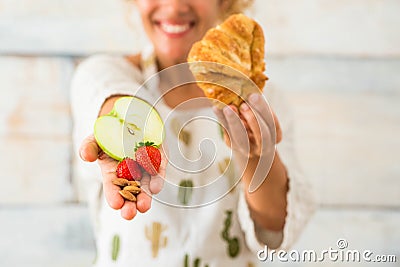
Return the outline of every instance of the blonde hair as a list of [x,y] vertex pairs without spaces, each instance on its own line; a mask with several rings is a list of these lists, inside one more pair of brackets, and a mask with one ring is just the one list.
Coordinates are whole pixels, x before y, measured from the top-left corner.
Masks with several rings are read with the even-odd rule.
[[222,15],[222,19],[226,19],[228,17],[233,14],[245,12],[244,11],[251,6],[254,2],[254,0],[221,0],[224,1],[229,1],[228,6],[226,10]]

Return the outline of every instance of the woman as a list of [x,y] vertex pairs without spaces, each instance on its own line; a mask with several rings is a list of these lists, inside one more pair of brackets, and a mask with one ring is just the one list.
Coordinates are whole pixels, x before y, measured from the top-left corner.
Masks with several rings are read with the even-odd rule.
[[[203,92],[194,84],[179,86],[173,90],[169,90],[174,75],[159,76],[156,85],[137,92],[140,85],[154,73],[184,62],[193,43],[201,39],[207,30],[219,23],[231,13],[242,11],[250,1],[232,0],[137,0],[133,2],[140,13],[144,29],[153,46],[150,52],[128,57],[95,56],[82,63],[76,72],[72,85],[72,104],[75,124],[74,137],[76,141],[85,139],[79,149],[80,157],[87,162],[97,161],[101,170],[101,175],[91,166],[81,167],[81,173],[90,188],[89,204],[93,213],[96,234],[97,256],[96,266],[108,266],[112,263],[122,266],[189,266],[193,264],[199,266],[250,266],[257,263],[257,251],[267,245],[271,248],[288,248],[298,236],[313,208],[308,186],[294,165],[292,147],[286,119],[284,109],[274,99],[273,92],[268,91],[268,96],[282,124],[282,131],[276,118],[277,141],[282,140],[275,151],[275,144],[271,144],[268,123],[263,117],[268,111],[268,106],[258,94],[250,95],[248,102],[239,107],[229,106],[221,110],[213,109],[201,101],[201,106],[187,108],[184,112],[177,112],[165,122],[167,130],[172,129],[177,122],[181,125],[200,114],[215,117],[212,111],[225,127],[225,141],[232,148],[235,165],[248,161],[239,177],[236,172],[223,172],[223,174],[241,180],[241,186],[211,203],[195,209],[182,209],[166,205],[159,201],[152,201],[151,193],[163,195],[163,178],[176,184],[189,180],[197,187],[210,183],[217,175],[219,165],[215,164],[205,171],[192,174],[164,164],[158,176],[141,178],[143,189],[151,194],[141,193],[136,202],[125,202],[118,192],[118,188],[112,184],[117,163],[100,150],[91,132],[96,116],[108,113],[117,99],[125,95],[135,95],[151,102],[150,98],[161,96],[161,104],[156,107],[163,117],[181,105],[203,97]],[[175,142],[182,142],[182,152],[193,156],[198,144],[203,139],[201,124],[194,123],[186,130],[192,139],[179,139],[179,135],[167,134],[166,145]],[[263,164],[266,150],[275,152],[271,166],[259,188],[251,193],[247,190],[259,164]],[[224,143],[218,136],[218,131],[207,127],[207,137],[217,141],[219,163],[224,162],[230,150],[219,145]],[[240,149],[244,132],[250,147],[249,154]],[[193,193],[189,202],[201,197]],[[264,128],[257,122],[264,119]],[[174,161],[175,157],[171,154],[168,161]],[[103,187],[98,186],[100,175]]]

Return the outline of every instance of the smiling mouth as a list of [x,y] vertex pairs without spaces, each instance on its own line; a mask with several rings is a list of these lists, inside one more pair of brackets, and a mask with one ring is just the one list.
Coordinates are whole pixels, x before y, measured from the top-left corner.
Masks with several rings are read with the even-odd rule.
[[177,24],[167,23],[159,22],[161,23],[157,23],[161,29],[163,31],[168,34],[172,34],[174,35],[181,34],[185,33],[194,26],[194,22],[191,22],[183,24]]

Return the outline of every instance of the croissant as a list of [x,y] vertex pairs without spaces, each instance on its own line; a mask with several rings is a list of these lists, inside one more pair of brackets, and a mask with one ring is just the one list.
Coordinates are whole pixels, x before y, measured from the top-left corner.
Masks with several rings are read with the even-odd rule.
[[236,14],[231,16],[215,28],[210,29],[201,40],[193,45],[188,56],[189,67],[195,78],[199,86],[204,92],[207,97],[216,100],[215,102],[219,107],[232,104],[239,106],[250,92],[254,92],[255,84],[259,89],[255,91],[262,91],[266,81],[268,79],[263,73],[265,69],[264,56],[264,37],[262,29],[258,23],[242,14]]

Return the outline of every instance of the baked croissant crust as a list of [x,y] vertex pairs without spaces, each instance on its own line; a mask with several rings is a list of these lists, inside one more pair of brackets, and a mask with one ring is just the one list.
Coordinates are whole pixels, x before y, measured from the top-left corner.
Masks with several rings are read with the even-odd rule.
[[[199,86],[204,92],[207,97],[217,100],[216,102],[217,106],[233,104],[239,106],[247,96],[251,92],[263,90],[265,83],[268,78],[263,73],[265,69],[264,56],[264,37],[262,29],[258,23],[242,14],[236,14],[231,16],[215,28],[210,29],[201,40],[193,45],[188,56],[188,62],[197,64],[190,64],[189,67],[195,78]],[[255,91],[253,81],[258,88]]]

